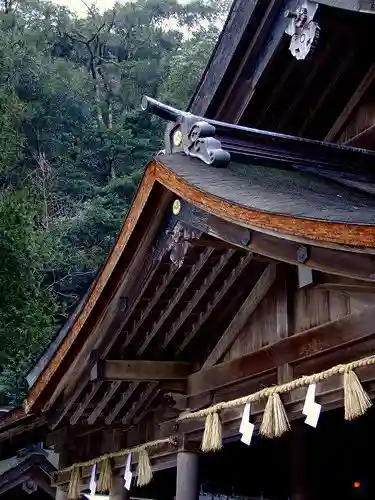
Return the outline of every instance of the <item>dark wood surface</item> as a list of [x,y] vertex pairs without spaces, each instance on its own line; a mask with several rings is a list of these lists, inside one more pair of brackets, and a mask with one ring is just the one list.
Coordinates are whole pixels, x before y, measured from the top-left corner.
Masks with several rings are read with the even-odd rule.
[[369,307],[358,313],[350,315],[341,319],[324,324],[303,332],[283,339],[275,343],[249,354],[200,371],[188,377],[188,394],[193,395],[213,390],[268,371],[274,370],[280,365],[287,363],[294,364],[298,361],[342,346],[347,343],[351,343],[363,338],[373,336],[375,332],[375,325],[374,321],[375,307]]
[[166,361],[129,360],[128,360],[106,360],[95,365],[91,372],[91,380],[99,379],[113,381],[155,381],[181,379],[185,379],[193,370],[192,364],[184,362]]

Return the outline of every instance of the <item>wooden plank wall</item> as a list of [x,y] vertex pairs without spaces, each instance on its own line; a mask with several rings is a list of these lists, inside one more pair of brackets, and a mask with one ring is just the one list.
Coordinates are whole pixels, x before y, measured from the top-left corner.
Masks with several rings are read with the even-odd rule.
[[[334,291],[327,291],[312,287],[295,290],[293,297],[293,304],[292,308],[294,312],[290,322],[290,334],[294,334],[339,318],[362,309],[375,302],[375,294],[350,294]],[[248,320],[245,326],[230,349],[226,354],[223,361],[228,361],[255,351],[279,340],[287,335],[286,328],[278,328],[277,321],[277,312],[281,305],[282,297],[278,292],[278,286],[274,286]]]

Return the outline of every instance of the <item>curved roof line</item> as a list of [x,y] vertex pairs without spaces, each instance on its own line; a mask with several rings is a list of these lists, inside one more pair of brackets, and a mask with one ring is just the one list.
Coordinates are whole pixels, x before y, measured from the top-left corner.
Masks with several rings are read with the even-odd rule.
[[[203,190],[193,183],[178,175],[164,164],[160,157],[148,164],[132,205],[121,230],[117,241],[106,263],[93,286],[91,292],[87,298],[85,303],[51,358],[44,360],[45,366],[39,366],[40,372],[30,389],[24,404],[26,413],[31,410],[52,378],[61,362],[69,352],[105,288],[135,228],[153,188],[156,183],[160,184],[186,201],[227,221],[263,232],[271,231],[280,236],[288,239],[301,238],[322,243],[344,245],[356,247],[361,246],[369,248],[375,248],[375,225],[371,226],[303,219],[281,214],[262,212],[233,202]],[[181,158],[180,154],[173,157]]]
[[375,248],[375,225],[370,225],[314,220],[257,210],[218,196],[202,189],[171,170],[159,160],[155,164],[157,180],[174,193],[189,202],[219,217],[238,225],[242,225],[255,230],[266,231],[271,231],[281,236],[282,234],[292,237],[302,238],[323,243],[360,247]]

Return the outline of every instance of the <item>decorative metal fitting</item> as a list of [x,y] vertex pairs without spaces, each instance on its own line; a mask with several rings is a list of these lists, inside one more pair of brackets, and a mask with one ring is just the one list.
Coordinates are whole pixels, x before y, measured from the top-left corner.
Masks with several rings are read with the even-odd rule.
[[31,494],[37,491],[38,489],[38,487],[36,483],[33,479],[27,478],[22,484],[22,490],[26,492],[27,494]]
[[179,199],[175,199],[172,206],[172,211],[173,215],[178,216],[180,214],[181,210],[181,201]]
[[222,149],[220,141],[214,138],[216,131],[214,126],[200,119],[189,113],[182,113],[176,122],[168,125],[166,130],[165,139],[165,148],[167,153],[183,152],[188,156],[194,157],[199,159],[205,163],[217,167],[226,167],[230,161],[230,154]]
[[320,29],[317,23],[313,21],[314,16],[318,8],[318,4],[309,0],[301,0],[295,12],[288,10],[284,12],[285,17],[291,19],[285,31],[291,38],[289,49],[293,56],[298,60],[302,60],[312,53],[317,43],[319,37]]
[[163,154],[169,154],[181,152],[189,156],[197,158],[209,165],[217,167],[226,167],[230,161],[230,153],[223,150],[220,141],[214,137],[216,132],[215,126],[201,118],[190,113],[184,112],[163,104],[155,100],[145,96],[142,101],[142,109],[147,110],[163,119],[170,121],[166,128],[165,139],[165,149]]
[[306,246],[300,245],[297,250],[297,261],[301,264],[305,264],[310,258],[310,254],[309,250]]

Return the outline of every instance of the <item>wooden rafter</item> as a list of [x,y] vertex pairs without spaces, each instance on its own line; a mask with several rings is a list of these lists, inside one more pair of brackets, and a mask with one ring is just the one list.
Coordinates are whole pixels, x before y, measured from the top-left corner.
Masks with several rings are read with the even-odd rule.
[[122,420],[122,424],[126,425],[131,422],[131,421],[138,412],[146,404],[148,400],[152,395],[153,392],[157,391],[157,385],[158,387],[157,381],[149,384],[142,394],[140,398],[136,401],[131,409],[125,415]]
[[321,69],[322,67],[332,55],[332,51],[335,45],[335,39],[330,44],[326,44],[323,52],[313,66],[307,77],[304,81],[304,85],[299,92],[295,93],[293,100],[288,108],[287,112],[282,115],[280,120],[278,124],[278,130],[285,130],[285,127],[294,111],[300,106],[301,106],[306,98],[306,94],[304,91],[305,89],[309,89],[312,84],[314,79]]
[[204,363],[203,368],[207,368],[215,364],[226,353],[237,337],[253,312],[266,295],[271,287],[274,283],[276,278],[276,263],[271,263],[266,268],[246,299],[230,324]]
[[332,127],[326,136],[324,140],[330,141],[334,140],[344,126],[346,122],[355,108],[358,104],[365,93],[373,82],[375,77],[375,63],[371,65],[371,66],[362,80],[357,89]]
[[114,395],[119,388],[121,384],[121,382],[119,381],[115,381],[111,383],[102,399],[100,401],[97,405],[88,418],[87,422],[91,425],[94,424],[97,419],[105,408],[108,403]]
[[51,420],[50,425],[51,429],[56,429],[60,423],[69,412],[77,401],[82,393],[86,386],[89,381],[89,378],[86,374],[80,381],[73,392],[62,404]]
[[337,83],[337,82],[348,69],[351,64],[352,64],[355,53],[353,49],[349,54],[345,54],[333,78],[330,79],[329,83],[319,97],[317,102],[314,107],[310,108],[306,118],[298,132],[302,137],[308,125],[313,119],[327,98],[329,94],[333,90]]
[[177,380],[186,379],[188,375],[192,373],[193,367],[191,363],[170,361],[157,361],[135,360],[106,360],[95,366],[92,372],[92,378],[107,381],[150,381]]
[[[171,300],[166,308],[164,313],[147,338],[145,343],[141,345],[140,349],[138,350],[137,355],[142,355],[144,351],[151,341],[155,336],[184,293],[203,267],[213,252],[213,248],[208,248],[201,254],[201,258],[199,260],[192,268],[188,276],[186,276],[178,292]],[[233,254],[234,250],[229,250],[222,255],[218,264],[213,269],[209,277],[207,278],[203,287],[204,291],[199,290],[177,321],[172,327],[171,331],[176,332],[184,318],[191,312],[191,304],[197,304],[194,299],[198,300],[202,293],[205,293],[208,283],[212,283],[218,274],[223,268]],[[149,384],[148,389],[151,393],[157,389],[153,387],[153,384]],[[136,404],[135,406],[136,410],[133,415],[135,415],[141,405]],[[123,422],[128,421],[128,417],[124,416]],[[212,275],[212,281],[210,278]]]
[[147,318],[155,306],[158,301],[165,291],[172,280],[176,274],[179,268],[176,266],[171,264],[169,271],[165,274],[160,284],[150,300],[148,302],[146,308],[142,312],[140,317],[138,321],[135,321],[131,328],[127,333],[126,337],[122,345],[122,350],[126,348],[132,341],[141,327],[144,322]]
[[307,330],[301,333],[290,336],[261,349],[230,361],[219,364],[192,374],[188,379],[188,395],[195,395],[220,388],[226,385],[267,372],[287,363],[293,363],[333,349],[348,343],[352,343],[357,340],[372,337],[375,333],[374,317],[375,307],[370,305],[358,313],[348,315],[344,317]]
[[253,254],[249,253],[247,255],[243,256],[238,266],[233,269],[230,274],[224,282],[221,288],[217,290],[213,298],[207,306],[205,313],[200,314],[196,322],[192,326],[190,330],[184,337],[177,349],[176,353],[180,354],[195,337],[201,327],[210,315],[212,311],[219,303],[246,267],[250,262]]
[[147,272],[147,276],[141,288],[136,295],[133,300],[121,321],[120,325],[118,327],[110,338],[103,351],[102,357],[105,358],[111,350],[123,330],[124,327],[142,298],[154,276],[159,268],[158,263],[154,262],[151,271]]
[[[112,291],[113,296],[125,288],[129,281],[133,280],[144,264],[145,259],[156,235],[164,216],[167,205],[171,200],[171,192],[165,191],[156,206],[152,224],[143,236],[137,250],[128,264],[126,274],[119,273],[116,289]],[[132,233],[154,185],[155,177],[150,173],[148,178],[141,187],[132,208],[131,213],[126,220],[122,229],[117,245],[113,250],[107,264],[98,281],[103,287],[108,279],[110,271],[114,269],[120,255]],[[50,409],[63,389],[67,386],[70,380],[74,385],[76,380],[83,376],[92,351],[99,348],[103,340],[100,329],[96,328],[85,340],[80,355],[75,357],[69,368],[61,377],[53,393],[44,406],[44,411]],[[63,346],[59,350],[65,352],[69,351],[70,343],[80,331],[81,325],[76,323]],[[43,378],[34,390],[30,391],[28,397],[28,406],[29,408],[44,387],[44,382],[48,378]],[[58,365],[51,362],[47,372],[53,374]],[[89,301],[82,314],[88,315],[93,305]],[[93,303],[95,303],[99,293],[100,287],[95,287],[99,289],[92,292]],[[105,311],[108,307],[110,302],[106,301]]]
[[125,405],[127,403],[138,387],[140,385],[137,383],[131,383],[128,387],[125,392],[123,392],[119,400],[113,409],[110,413],[106,418],[105,421],[106,425],[111,425],[117,416]]
[[142,420],[153,404],[156,398],[161,394],[163,389],[159,383],[151,393],[144,405],[142,407],[141,412],[138,412],[138,410],[132,418],[134,425],[138,425],[138,423]]
[[151,331],[147,335],[143,343],[138,350],[137,354],[141,356],[155,337],[181,298],[195,278],[203,268],[206,263],[212,254],[214,250],[209,248],[202,252],[199,259],[191,268],[188,274],[184,279],[177,292],[168,303],[159,319],[152,327]]
[[71,425],[75,425],[83,414],[86,409],[91,402],[94,398],[99,390],[103,382],[99,381],[94,381],[89,392],[87,394],[83,400],[77,407],[75,411],[73,413],[70,419],[70,423]]
[[164,341],[161,348],[165,349],[173,339],[183,324],[199,302],[211,286],[217,277],[224,268],[233,254],[233,251],[229,250],[221,256],[218,264],[214,266],[210,273],[205,279],[200,289],[196,291],[194,295],[189,301],[186,307],[180,314],[176,321],[171,326],[169,330],[165,335]]

